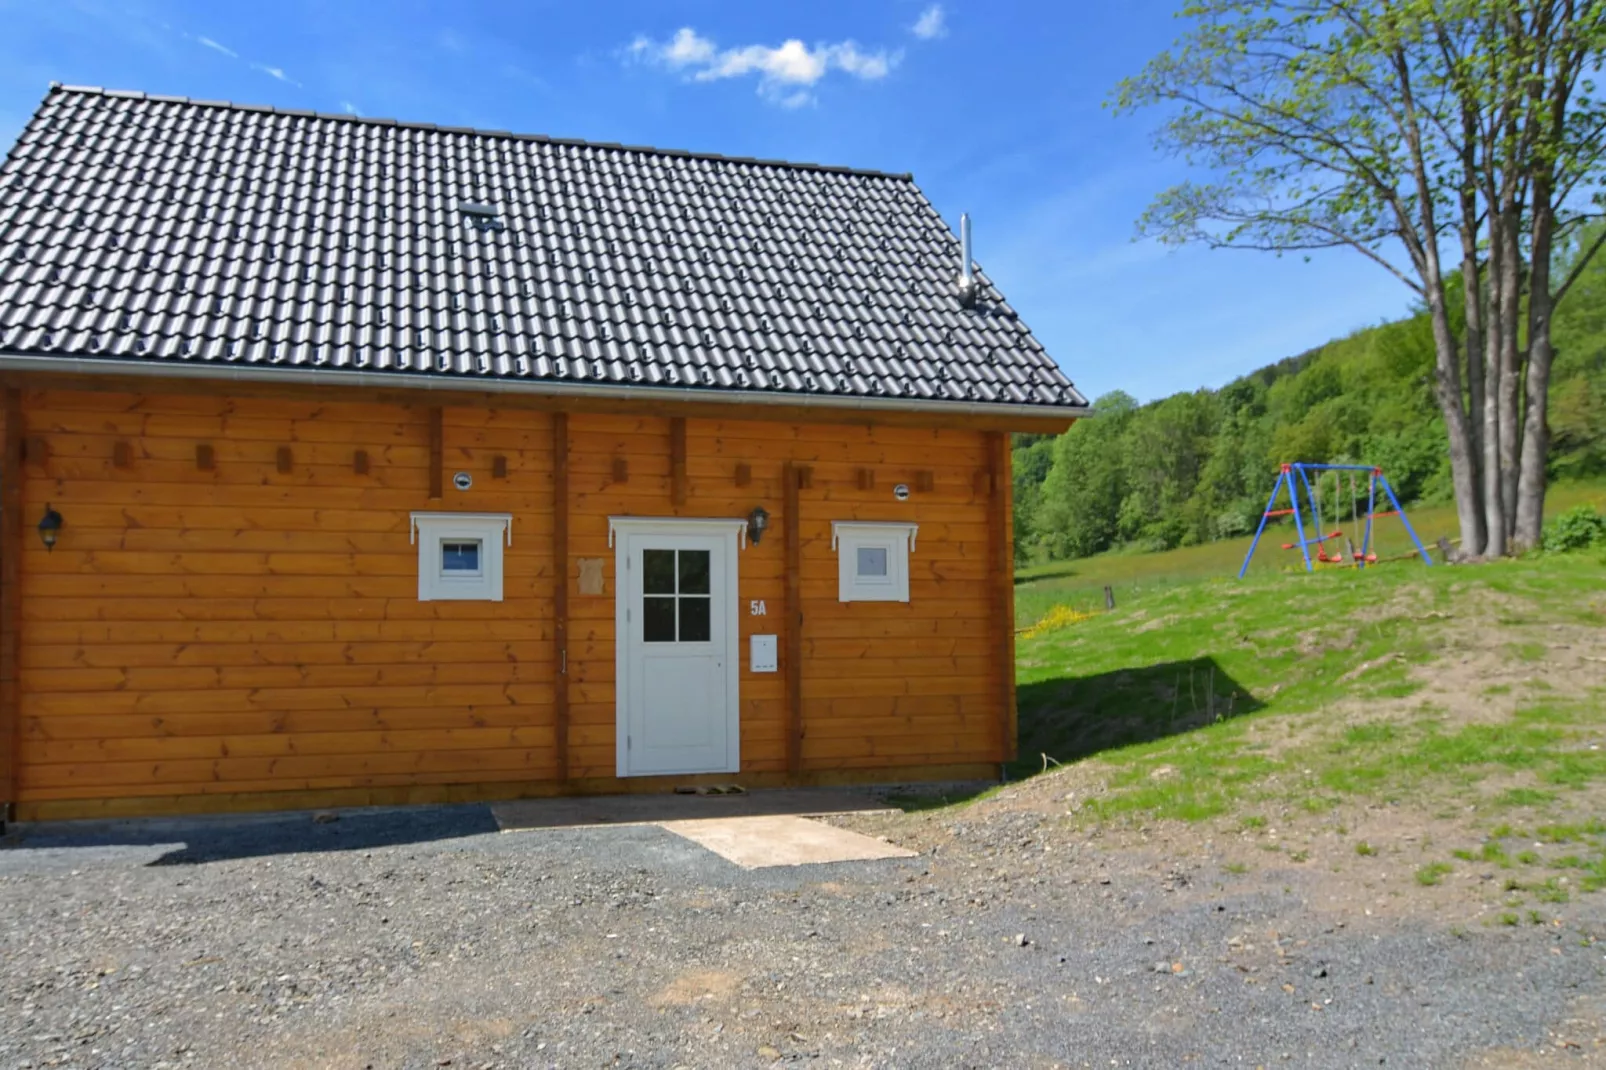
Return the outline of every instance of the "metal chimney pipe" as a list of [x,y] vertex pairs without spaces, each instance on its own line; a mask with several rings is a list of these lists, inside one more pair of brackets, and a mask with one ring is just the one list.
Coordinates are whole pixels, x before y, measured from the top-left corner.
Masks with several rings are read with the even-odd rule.
[[972,268],[973,254],[970,217],[967,212],[961,215],[961,239],[962,249],[961,280],[968,285],[973,285],[974,281]]
[[973,260],[970,218],[967,212],[961,215],[961,255],[962,259],[960,275],[956,282],[956,292],[960,305],[965,308],[971,308],[975,305],[979,288],[973,272],[972,264]]

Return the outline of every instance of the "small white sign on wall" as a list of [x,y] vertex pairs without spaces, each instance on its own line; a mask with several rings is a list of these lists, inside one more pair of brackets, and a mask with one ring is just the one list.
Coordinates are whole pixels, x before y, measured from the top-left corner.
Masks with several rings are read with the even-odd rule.
[[750,635],[750,671],[757,673],[772,673],[778,671],[778,639],[776,635]]

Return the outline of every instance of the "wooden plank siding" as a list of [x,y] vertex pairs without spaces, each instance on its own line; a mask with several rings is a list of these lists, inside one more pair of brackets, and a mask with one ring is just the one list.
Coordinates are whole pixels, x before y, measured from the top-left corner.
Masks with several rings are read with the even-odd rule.
[[[287,806],[337,798],[385,801],[651,788],[615,778],[614,552],[608,545],[608,516],[742,517],[763,504],[775,534],[739,554],[741,779],[749,784],[818,782],[883,772],[980,770],[998,759],[1013,671],[999,666],[1000,530],[1007,536],[1007,491],[998,492],[998,447],[983,430],[803,423],[487,408],[275,397],[25,390],[28,438],[44,443],[7,502],[6,531],[51,502],[66,519],[57,549],[47,554],[37,538],[20,539],[20,601],[15,605],[17,766],[14,798],[23,814],[112,813],[179,810],[278,798]],[[410,511],[511,513],[503,602],[419,602]],[[839,603],[832,520],[915,521],[921,526],[910,564],[910,603]],[[794,663],[798,678],[747,671],[748,637],[783,634],[783,670]],[[604,561],[603,594],[582,594],[574,580],[581,557]],[[930,489],[897,503],[893,485],[915,481],[928,472]],[[196,466],[196,445],[212,446],[212,468]],[[790,467],[810,472],[788,491],[783,475]],[[471,490],[455,489],[454,472],[472,476]],[[789,588],[787,556],[799,566]]]
[[22,517],[22,461],[24,434],[21,391],[7,387],[0,396],[0,503],[0,823],[10,818],[19,794],[21,734],[20,683],[20,629]]

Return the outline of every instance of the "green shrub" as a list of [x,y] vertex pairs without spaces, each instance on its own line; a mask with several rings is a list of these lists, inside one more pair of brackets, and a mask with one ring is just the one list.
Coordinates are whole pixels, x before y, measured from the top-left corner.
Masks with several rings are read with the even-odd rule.
[[1554,518],[1543,530],[1543,549],[1552,552],[1565,552],[1585,549],[1595,546],[1606,546],[1606,516],[1587,504],[1580,504]]

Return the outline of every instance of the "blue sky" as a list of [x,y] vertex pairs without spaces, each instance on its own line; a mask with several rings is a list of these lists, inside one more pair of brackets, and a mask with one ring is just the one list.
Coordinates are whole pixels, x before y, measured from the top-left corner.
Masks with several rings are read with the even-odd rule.
[[51,81],[638,144],[909,171],[952,225],[968,210],[975,224],[976,256],[1069,374],[1090,396],[1121,388],[1144,400],[1211,385],[1408,309],[1405,287],[1353,254],[1278,258],[1266,254],[1167,249],[1133,240],[1134,222],[1154,193],[1186,176],[1182,166],[1151,148],[1152,116],[1114,117],[1103,105],[1114,84],[1172,41],[1178,0],[1065,3],[1061,0],[818,0],[752,3],[706,0],[596,0],[584,4],[504,0],[283,0],[249,5],[181,0],[0,0],[0,142],[12,142]]

